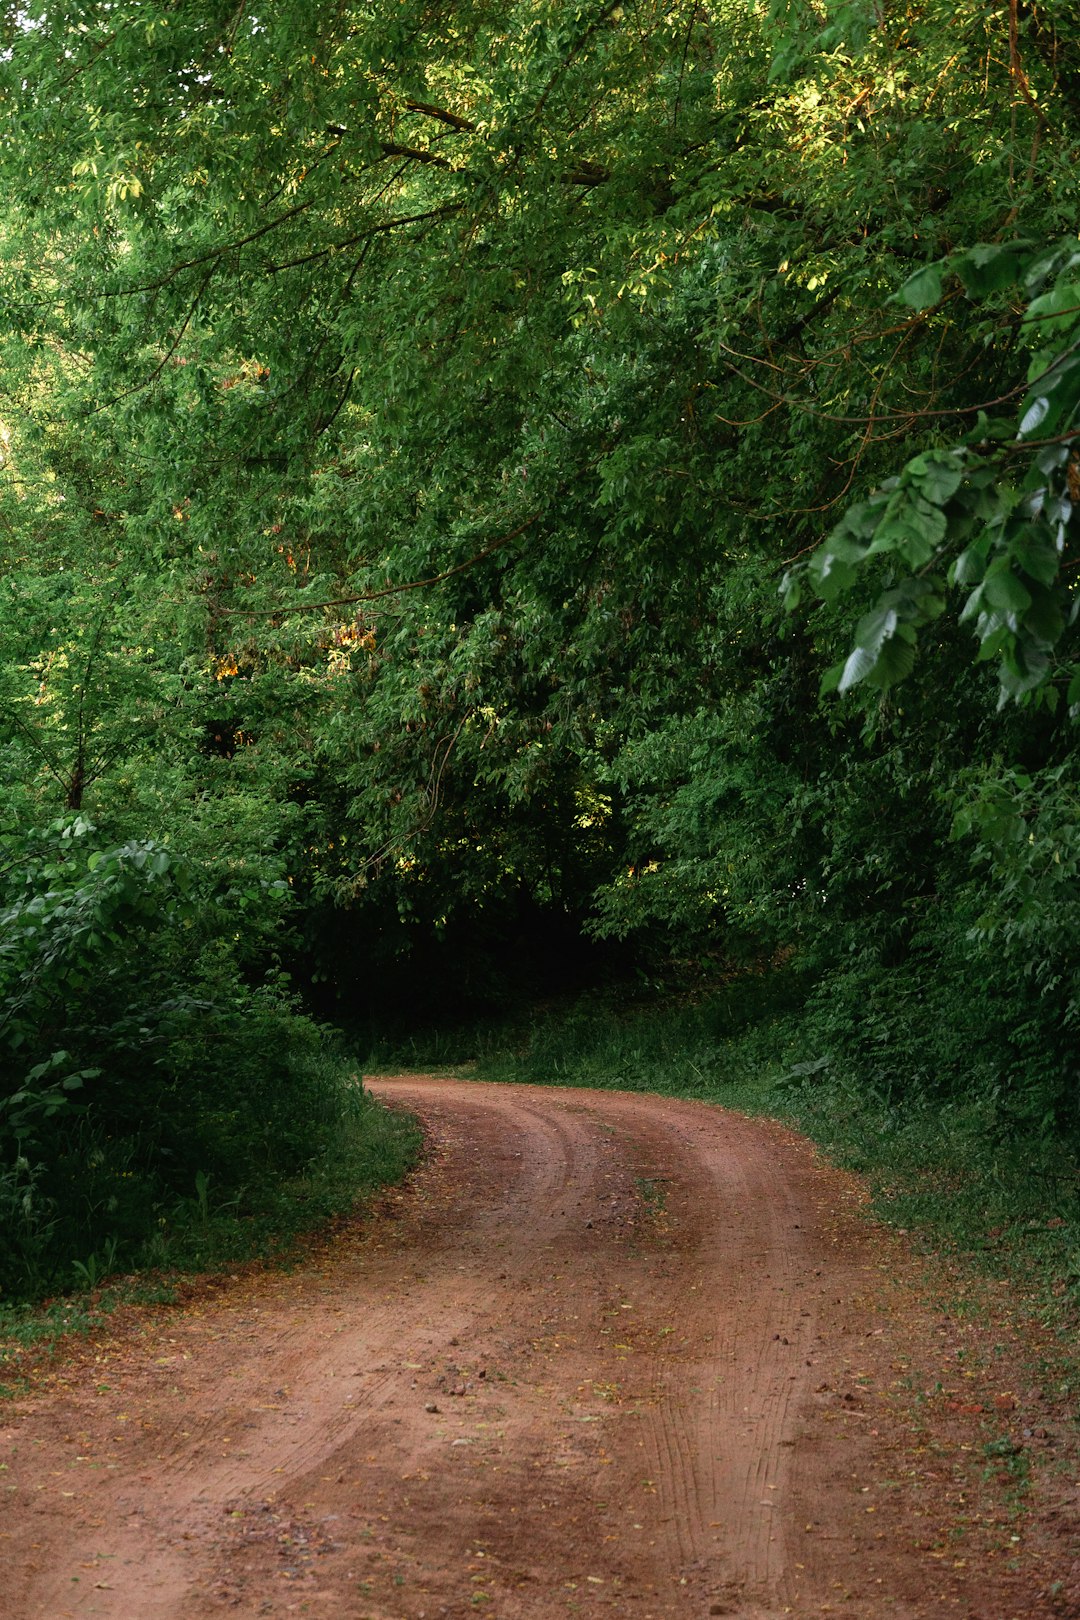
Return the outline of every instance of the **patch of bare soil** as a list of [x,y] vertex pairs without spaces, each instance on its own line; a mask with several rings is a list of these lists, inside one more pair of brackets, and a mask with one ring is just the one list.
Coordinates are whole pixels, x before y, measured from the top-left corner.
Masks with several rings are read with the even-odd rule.
[[399,1077],[372,1082],[375,1093],[422,1116],[431,1153],[411,1183],[289,1275],[257,1272],[197,1288],[182,1308],[127,1313],[94,1345],[74,1353],[0,1417],[2,1612],[9,1620],[197,1620],[220,1613],[412,1620],[689,1617],[1015,1620],[1076,1614],[1075,1464],[1050,1408],[1021,1383],[1021,1350],[929,1304],[901,1242],[866,1222],[858,1182],[821,1164],[810,1144],[778,1125],[666,1098]]

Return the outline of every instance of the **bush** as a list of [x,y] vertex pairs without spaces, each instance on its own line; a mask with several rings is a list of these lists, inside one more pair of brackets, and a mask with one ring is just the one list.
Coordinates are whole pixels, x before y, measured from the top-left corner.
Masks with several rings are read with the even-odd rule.
[[[92,1256],[108,1255],[111,1266],[135,1256],[166,1212],[201,1188],[241,1209],[258,1210],[280,1179],[294,1174],[330,1148],[344,1108],[345,1068],[329,1033],[301,1014],[280,976],[255,983],[237,957],[242,931],[218,893],[201,893],[199,871],[150,841],[102,849],[89,822],[76,817],[7,842],[0,896],[0,1288],[24,1295],[59,1285]],[[282,885],[265,884],[263,904],[280,905]]]

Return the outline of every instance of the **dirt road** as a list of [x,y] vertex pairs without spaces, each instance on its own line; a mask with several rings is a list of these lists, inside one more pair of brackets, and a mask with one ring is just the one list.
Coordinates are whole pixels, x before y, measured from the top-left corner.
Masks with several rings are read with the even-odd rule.
[[[371,1082],[379,1096],[419,1112],[429,1132],[430,1157],[412,1183],[290,1275],[256,1272],[196,1290],[184,1307],[131,1314],[27,1397],[0,1411],[0,1612],[9,1620],[194,1620],[207,1615],[319,1614],[356,1620],[544,1620],[550,1616],[706,1617],[1026,1620],[1036,1613],[1072,1614],[1066,1569],[1051,1605],[1047,1548],[1034,1547],[1009,1498],[1009,1451],[987,1483],[986,1423],[1008,1436],[1018,1395],[1000,1388],[1001,1366],[950,1361],[966,1330],[917,1301],[905,1281],[903,1252],[862,1220],[858,1184],[819,1163],[811,1146],[779,1126],[663,1098],[400,1077]],[[960,1398],[938,1376],[949,1366]]]

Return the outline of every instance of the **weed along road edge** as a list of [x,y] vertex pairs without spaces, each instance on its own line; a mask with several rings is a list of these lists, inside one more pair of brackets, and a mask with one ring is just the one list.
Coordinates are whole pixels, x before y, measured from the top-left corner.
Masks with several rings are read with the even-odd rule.
[[1064,1576],[1050,1592],[1054,1546],[1031,1535],[1009,1494],[1009,1473],[985,1468],[985,1414],[1002,1413],[1001,1371],[970,1356],[960,1402],[939,1379],[950,1328],[905,1280],[914,1270],[899,1244],[863,1219],[859,1183],[821,1163],[809,1143],[777,1124],[660,1097],[400,1076],[370,1081],[376,1096],[421,1115],[430,1151],[412,1181],[289,1273],[254,1271],[194,1288],[182,1308],[132,1311],[1,1410],[3,1611],[9,1620],[129,1619],[303,1613],[375,1620],[541,1620],[550,1616],[883,1617],[999,1619],[1074,1612]]

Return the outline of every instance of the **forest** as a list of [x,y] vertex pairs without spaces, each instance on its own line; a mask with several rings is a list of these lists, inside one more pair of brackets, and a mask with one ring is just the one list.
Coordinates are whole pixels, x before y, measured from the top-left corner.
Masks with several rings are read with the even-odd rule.
[[802,1118],[924,1144],[935,1131],[1000,1184],[1010,1154],[1038,1214],[1054,1217],[1080,1285],[1077,793],[1080,331],[1080,44],[1071,0],[506,0],[402,0],[380,7],[326,0],[48,0],[3,8],[0,83],[0,1289],[18,1299],[172,1258],[213,1209],[242,1224],[318,1217],[372,1161],[402,1163],[412,1148],[357,1083],[369,1053],[488,1059],[529,1078],[671,1085],[724,1102],[751,1068]]

